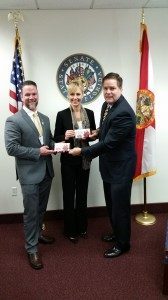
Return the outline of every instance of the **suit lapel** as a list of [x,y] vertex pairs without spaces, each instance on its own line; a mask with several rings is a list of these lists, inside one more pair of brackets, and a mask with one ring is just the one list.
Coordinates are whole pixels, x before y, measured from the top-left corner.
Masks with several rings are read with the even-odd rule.
[[104,122],[108,122],[107,121],[110,117],[112,114],[120,104],[123,100],[123,96],[121,95],[119,99],[115,102],[109,111],[109,112],[105,120],[104,121]]
[[102,120],[103,116],[105,110],[107,106],[105,102],[103,105],[104,105],[102,108],[101,120],[100,129],[100,140],[102,137],[103,134],[104,136],[104,131],[108,129],[107,128],[106,125],[109,119],[113,117],[113,114],[117,108],[124,99],[125,98],[121,95],[119,99],[114,103],[105,119],[102,124]]
[[73,130],[73,125],[72,120],[70,108],[67,108],[66,112],[65,110],[65,116],[66,120],[67,128],[72,128]]
[[24,110],[25,109],[21,109],[20,112],[23,118],[26,122],[33,130],[38,137],[39,137],[39,134],[37,129],[35,125],[31,119],[28,115]]

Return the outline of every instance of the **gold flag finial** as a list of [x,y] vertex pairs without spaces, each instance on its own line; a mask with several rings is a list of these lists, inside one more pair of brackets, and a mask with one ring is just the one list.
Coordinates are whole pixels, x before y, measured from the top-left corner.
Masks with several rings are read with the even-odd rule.
[[12,21],[11,20],[14,22],[15,28],[16,29],[18,29],[18,25],[19,21],[24,21],[23,15],[22,15],[20,11],[13,10],[15,11],[11,11],[8,15],[8,21]]
[[142,41],[142,37],[143,31],[146,27],[145,23],[145,19],[144,8],[142,7],[141,21],[140,26],[140,45],[139,50],[140,48],[140,52],[141,54]]
[[21,45],[19,32],[18,25],[21,20],[23,23],[24,19],[22,13],[18,10],[13,10],[15,11],[11,11],[8,15],[8,21],[13,21],[15,28],[16,35],[15,38],[15,44],[17,40],[18,42],[18,49],[21,57],[22,52],[21,47]]
[[144,24],[145,24],[145,19],[144,8],[142,8],[142,18],[141,23]]

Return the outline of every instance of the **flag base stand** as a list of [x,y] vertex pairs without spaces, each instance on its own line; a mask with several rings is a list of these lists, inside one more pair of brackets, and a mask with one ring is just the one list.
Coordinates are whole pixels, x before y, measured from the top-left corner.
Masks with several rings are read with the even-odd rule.
[[138,224],[144,225],[149,226],[147,225],[152,225],[156,223],[156,219],[154,215],[153,217],[153,215],[148,213],[147,211],[143,211],[143,213],[140,213],[136,215],[135,219]]

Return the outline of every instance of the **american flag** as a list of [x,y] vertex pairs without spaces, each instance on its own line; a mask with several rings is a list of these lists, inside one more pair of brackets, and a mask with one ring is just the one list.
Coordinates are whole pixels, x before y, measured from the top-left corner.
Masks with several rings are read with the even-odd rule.
[[15,113],[22,108],[21,91],[21,87],[24,80],[24,73],[21,56],[21,51],[20,38],[19,34],[18,29],[16,29],[15,44],[14,54],[12,66],[12,70],[10,80],[10,87],[9,94],[10,98],[9,103],[9,108],[12,113]]

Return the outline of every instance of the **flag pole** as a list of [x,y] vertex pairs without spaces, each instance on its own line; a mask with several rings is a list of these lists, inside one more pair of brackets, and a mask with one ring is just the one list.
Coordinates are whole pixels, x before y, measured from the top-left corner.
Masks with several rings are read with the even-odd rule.
[[149,226],[147,225],[152,225],[156,223],[156,219],[154,215],[148,213],[147,208],[147,201],[146,184],[146,178],[143,179],[144,196],[144,207],[143,212],[136,215],[135,218],[136,222],[139,224]]
[[15,29],[14,49],[14,53],[12,63],[12,69],[10,78],[9,99],[9,108],[10,112],[14,114],[19,110],[22,108],[21,91],[21,86],[24,80],[24,71],[22,61],[22,57],[21,44],[19,32],[18,27],[19,21],[23,21],[23,17],[20,11],[11,11],[8,15],[8,21],[13,21]]
[[[147,184],[146,177],[144,177],[143,179],[143,183],[144,199],[144,207],[143,212],[136,215],[135,218],[136,222],[139,224],[149,226],[147,225],[152,225],[156,223],[156,219],[153,215],[148,213],[147,208],[147,190],[146,188]],[[143,26],[145,24],[144,9],[143,7],[142,9],[142,18],[141,22]]]

